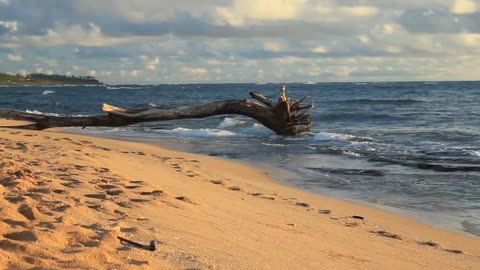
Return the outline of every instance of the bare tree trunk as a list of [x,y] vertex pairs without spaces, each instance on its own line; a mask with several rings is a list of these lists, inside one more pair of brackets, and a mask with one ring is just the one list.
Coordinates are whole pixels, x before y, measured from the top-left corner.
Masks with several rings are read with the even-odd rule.
[[56,127],[76,127],[99,126],[124,126],[137,123],[192,118],[202,118],[216,115],[237,114],[253,118],[265,126],[280,135],[295,135],[309,130],[311,125],[311,118],[307,113],[309,109],[313,108],[313,101],[309,104],[303,105],[304,98],[298,101],[287,97],[285,93],[286,88],[282,87],[279,100],[275,103],[263,95],[253,91],[249,93],[253,99],[234,100],[218,101],[205,104],[181,107],[169,109],[162,109],[157,107],[142,109],[125,108],[104,104],[102,110],[108,114],[92,116],[55,116],[47,114],[36,114],[13,110],[5,109],[0,109],[0,118],[28,121],[33,123],[25,125],[10,127],[15,128],[35,130],[41,130]]

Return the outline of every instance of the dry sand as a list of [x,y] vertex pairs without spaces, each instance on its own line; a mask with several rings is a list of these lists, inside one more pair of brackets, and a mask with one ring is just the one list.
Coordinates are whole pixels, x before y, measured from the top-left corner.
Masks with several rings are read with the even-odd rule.
[[[0,134],[0,269],[275,269],[480,269],[480,239],[438,229],[401,216],[353,203],[312,194],[274,182],[263,171],[240,164],[215,158],[167,150],[156,146],[47,131],[41,132],[16,130],[2,128]],[[120,243],[118,235],[147,245],[153,239],[159,241],[155,252]],[[354,214],[365,219],[353,218]]]

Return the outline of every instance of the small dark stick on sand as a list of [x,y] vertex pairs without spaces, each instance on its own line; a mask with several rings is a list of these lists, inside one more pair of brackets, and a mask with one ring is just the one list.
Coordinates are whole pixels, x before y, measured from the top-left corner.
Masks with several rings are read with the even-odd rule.
[[150,243],[150,245],[145,245],[129,240],[119,236],[116,237],[122,242],[124,242],[132,245],[136,247],[151,251],[155,251],[156,249],[156,244],[155,240],[152,240]]

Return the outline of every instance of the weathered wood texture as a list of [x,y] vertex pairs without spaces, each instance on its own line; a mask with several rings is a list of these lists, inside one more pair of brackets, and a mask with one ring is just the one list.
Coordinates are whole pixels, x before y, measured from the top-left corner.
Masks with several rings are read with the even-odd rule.
[[217,115],[237,114],[246,116],[255,119],[266,127],[281,135],[295,135],[309,130],[311,126],[311,119],[308,111],[314,106],[313,101],[305,106],[303,103],[307,98],[299,100],[294,100],[286,96],[286,88],[282,87],[278,101],[274,102],[263,95],[254,91],[250,92],[251,99],[218,101],[199,105],[187,106],[168,109],[164,109],[156,107],[141,109],[125,108],[104,104],[102,110],[108,114],[91,116],[57,116],[46,114],[36,114],[7,109],[0,109],[0,118],[27,121],[32,123],[24,125],[9,127],[14,128],[36,130],[58,127],[115,126],[124,126],[137,123],[192,118],[202,118]]

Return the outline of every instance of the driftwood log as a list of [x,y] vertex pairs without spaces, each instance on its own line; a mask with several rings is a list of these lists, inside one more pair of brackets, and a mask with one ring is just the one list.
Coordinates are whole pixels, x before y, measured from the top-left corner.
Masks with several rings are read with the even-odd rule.
[[313,99],[308,105],[303,102],[309,98],[305,97],[300,100],[295,100],[286,96],[286,87],[282,86],[280,93],[280,97],[276,103],[265,96],[255,91],[250,92],[251,99],[218,101],[199,105],[188,106],[166,109],[155,107],[140,109],[118,107],[107,104],[103,104],[103,110],[107,114],[91,116],[60,116],[48,114],[39,114],[7,109],[0,109],[0,118],[27,121],[31,123],[18,126],[8,126],[8,128],[13,128],[35,130],[40,130],[57,127],[74,127],[101,126],[124,126],[137,123],[192,118],[202,118],[217,115],[235,114],[242,115],[255,119],[266,127],[281,135],[296,135],[303,132],[309,131],[311,126],[311,118],[308,112],[314,106]]

